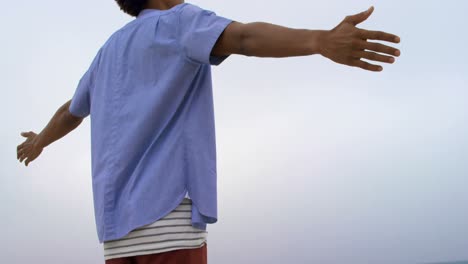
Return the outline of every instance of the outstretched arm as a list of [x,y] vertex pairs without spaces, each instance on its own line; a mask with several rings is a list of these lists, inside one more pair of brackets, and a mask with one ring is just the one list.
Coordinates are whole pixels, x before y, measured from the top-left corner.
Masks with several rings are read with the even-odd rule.
[[56,111],[56,112],[45,128],[38,134],[31,131],[27,132],[22,132],[21,135],[27,138],[23,143],[17,146],[17,158],[21,162],[25,159],[25,167],[32,161],[36,159],[41,153],[44,148],[53,142],[61,138],[80,125],[84,118],[80,117],[74,116],[68,111],[71,101],[70,99]]
[[[347,17],[334,28],[330,30],[314,30],[289,28],[264,22],[242,23],[235,21],[228,25],[213,48],[212,55],[219,56],[234,54],[261,57],[287,57],[319,54],[335,62],[372,71],[381,71],[382,67],[361,60],[362,58],[387,63],[393,63],[395,59],[391,56],[400,56],[400,51],[395,48],[381,44],[367,41],[369,39],[400,43],[400,38],[395,35],[380,31],[373,31],[357,28],[356,25],[366,20],[374,10],[372,6],[366,11]],[[379,53],[389,54],[384,55]]]

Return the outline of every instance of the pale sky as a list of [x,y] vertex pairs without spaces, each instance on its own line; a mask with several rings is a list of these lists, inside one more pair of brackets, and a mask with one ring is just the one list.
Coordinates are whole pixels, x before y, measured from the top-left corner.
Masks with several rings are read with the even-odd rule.
[[[401,44],[394,44],[402,53],[393,65],[383,64],[384,72],[376,73],[337,64],[318,55],[279,59],[232,56],[213,69],[215,115],[218,165],[218,222],[208,226],[208,263],[279,263],[377,263],[381,264],[420,263],[468,260],[468,114],[467,1],[412,1],[394,0],[316,1],[300,0],[287,2],[259,0],[215,1],[198,0],[190,2],[240,22],[263,21],[296,28],[331,29],[346,16],[375,7],[373,15],[358,27],[389,32],[401,36]],[[104,263],[102,244],[98,242],[94,218],[91,180],[90,125],[89,117],[75,130],[62,139],[45,148],[41,156],[26,167],[16,159],[16,146],[23,142],[22,131],[40,132],[60,106],[72,97],[78,83],[99,48],[111,34],[133,18],[120,11],[115,1],[11,1],[3,4],[4,11],[0,17],[2,61],[0,65],[4,95],[2,130],[0,196],[4,239],[0,240],[0,255],[4,263]]]

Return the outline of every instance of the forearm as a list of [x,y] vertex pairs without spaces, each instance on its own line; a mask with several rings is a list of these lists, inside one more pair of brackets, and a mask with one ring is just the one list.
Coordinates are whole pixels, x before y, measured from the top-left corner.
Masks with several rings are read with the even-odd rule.
[[321,42],[323,36],[328,31],[324,30],[295,29],[263,22],[253,22],[251,23],[245,24],[242,37],[242,53],[247,56],[266,57],[282,57],[301,56],[319,54]]
[[71,119],[68,109],[70,104],[71,100],[70,100],[58,109],[52,118],[47,125],[38,135],[38,145],[42,147],[46,147],[55,141],[61,138],[80,125],[82,119]]

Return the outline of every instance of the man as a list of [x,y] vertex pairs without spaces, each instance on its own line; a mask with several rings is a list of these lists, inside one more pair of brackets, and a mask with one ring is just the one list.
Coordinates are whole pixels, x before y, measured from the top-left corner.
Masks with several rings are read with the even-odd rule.
[[206,225],[217,221],[216,155],[211,77],[211,65],[219,65],[232,54],[261,57],[286,57],[319,54],[337,63],[373,71],[381,71],[383,67],[361,60],[365,59],[392,64],[400,53],[399,49],[367,40],[377,40],[399,43],[399,37],[385,32],[360,29],[355,26],[367,19],[373,11],[373,6],[364,12],[347,17],[331,30],[294,29],[263,22],[243,23],[232,20],[180,0],[116,0],[124,12],[136,18],[114,33],[99,50],[89,68],[81,79],[73,97],[61,107],[41,133],[37,134],[31,131],[20,133],[28,139],[17,147],[17,158],[27,166],[41,154],[44,148],[78,127],[86,116],[91,116],[93,194],[96,225],[99,241],[104,244],[105,263],[206,263],[207,238]]

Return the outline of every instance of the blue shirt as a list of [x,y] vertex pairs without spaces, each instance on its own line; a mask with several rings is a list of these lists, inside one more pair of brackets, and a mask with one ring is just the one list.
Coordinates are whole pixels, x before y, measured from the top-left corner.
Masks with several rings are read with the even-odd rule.
[[232,20],[217,15],[213,12],[188,3],[182,3],[167,10],[145,9],[133,20],[111,35],[97,53],[89,68],[80,80],[73,96],[69,110],[75,116],[84,117],[91,116],[91,157],[93,198],[96,228],[100,242],[122,238],[132,230],[160,219],[178,206],[187,192],[192,200],[192,226],[206,231],[206,224],[217,222],[217,186],[216,153],[211,71],[211,65],[218,65],[229,56],[216,57],[209,55],[218,38]]

